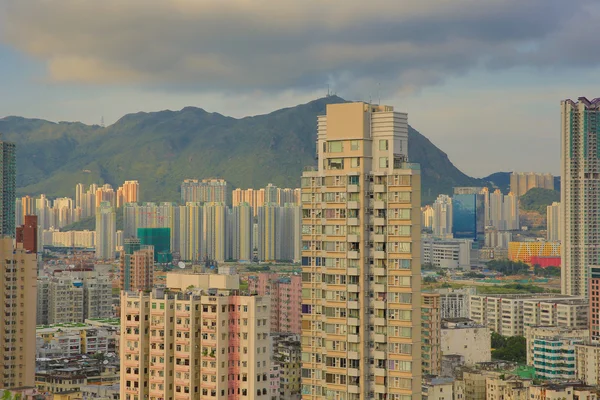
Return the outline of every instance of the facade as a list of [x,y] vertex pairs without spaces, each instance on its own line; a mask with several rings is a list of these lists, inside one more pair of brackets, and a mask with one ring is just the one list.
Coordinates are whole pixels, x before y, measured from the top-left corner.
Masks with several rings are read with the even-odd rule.
[[302,283],[300,275],[283,276],[276,273],[259,273],[258,275],[249,277],[248,282],[248,289],[250,293],[256,293],[262,296],[270,296],[271,302],[271,316],[270,320],[272,333],[294,333],[300,335],[301,329]]
[[104,260],[113,260],[115,257],[116,243],[116,216],[114,208],[110,204],[109,202],[102,202],[96,212],[96,258]]
[[532,257],[559,257],[561,253],[561,242],[532,241],[528,241],[526,242],[510,242],[508,249],[508,256],[511,261],[520,261],[531,265]]
[[[537,294],[533,295],[523,294],[499,294],[495,295],[470,295],[470,318],[477,323],[488,327],[493,331],[505,336],[524,336],[525,320],[525,302],[535,301],[555,303],[553,302],[570,299],[568,296],[553,294]],[[570,323],[578,323],[576,318],[569,318]],[[535,321],[533,314],[530,321]]]
[[288,204],[294,204],[300,206],[300,189],[280,188],[272,184],[268,184],[267,187],[259,189],[234,189],[232,193],[232,206],[235,207],[243,203],[247,203],[252,208],[255,218],[258,214],[258,209],[266,204],[275,204],[282,207]]
[[443,240],[425,237],[422,237],[422,261],[424,265],[430,264],[436,267],[448,269],[460,269],[469,271],[471,268],[471,250],[473,245],[473,241],[469,239],[449,239]]
[[271,353],[274,361],[277,366],[278,378],[278,385],[276,397],[281,400],[299,398],[301,390],[301,367],[302,363],[301,358],[301,345],[299,339],[299,335],[277,335],[271,336],[273,344]]
[[547,241],[552,242],[562,242],[562,226],[561,221],[562,211],[560,202],[553,202],[551,206],[547,206]]
[[141,245],[149,246],[153,246],[154,250],[154,262],[167,263],[172,261],[171,250],[171,229],[167,227],[165,228],[137,228],[137,237],[140,241]]
[[48,284],[48,319],[47,324],[53,324],[77,322],[81,322],[84,320],[83,305],[83,287],[80,281],[76,280],[72,277],[67,275],[50,278]]
[[589,320],[590,337],[592,341],[600,341],[600,295],[597,294],[600,293],[600,267],[590,267],[590,277],[589,282],[591,295],[589,298],[590,307]]
[[130,239],[125,239],[124,248],[121,253],[120,262],[120,289],[127,291],[149,290],[153,287],[154,273],[154,248],[151,246],[144,246],[139,239],[132,238]]
[[269,348],[269,300],[259,296],[238,296],[223,291],[217,296],[198,291],[192,294],[170,293],[155,289],[150,294],[123,292],[121,300],[121,358],[120,399],[130,400],[147,398],[153,400],[174,398],[185,399],[201,398],[230,399],[253,399],[268,398],[270,365]]
[[442,320],[441,338],[440,342],[442,355],[458,355],[463,356],[465,365],[470,366],[483,362],[487,362],[491,361],[491,351],[490,347],[491,339],[491,334],[490,329],[482,325],[478,325],[474,321],[464,318],[446,319]]
[[523,302],[523,321],[524,327],[531,326],[549,326],[580,330],[589,328],[589,303],[585,299],[579,298],[571,298],[567,299],[543,300],[537,299],[527,300]]
[[439,195],[432,207],[433,209],[433,216],[432,229],[434,237],[441,238],[451,238],[453,230],[453,217],[452,198],[446,195]]
[[14,248],[10,236],[0,237],[0,263],[2,267],[4,284],[0,286],[0,296],[4,299],[2,303],[4,307],[2,320],[4,345],[0,347],[0,356],[4,360],[0,367],[0,383],[3,388],[14,388],[35,385],[35,344],[36,310],[37,255],[26,251],[19,242]]
[[454,378],[440,377],[441,378],[436,377],[425,380],[422,387],[422,400],[448,400],[455,399],[454,392]]
[[480,194],[483,196],[485,225],[486,228],[490,227],[499,231],[519,230],[519,205],[518,198],[512,191],[507,195],[503,195],[501,191],[497,189],[491,194],[487,188],[483,188]]
[[470,308],[470,296],[476,294],[476,288],[472,287],[467,287],[458,289],[448,288],[435,289],[434,291],[440,295],[440,313],[442,319],[453,318],[469,318],[470,314],[469,310]]
[[440,295],[437,293],[428,293],[424,292],[422,295],[422,305],[421,316],[422,320],[421,327],[421,348],[422,370],[423,375],[439,375],[441,372],[441,343],[440,338],[441,326],[440,303]]
[[2,212],[0,212],[0,236],[7,235],[11,237],[15,237],[15,232],[16,226],[15,222],[16,214],[16,145],[10,142],[0,141],[0,154],[2,158],[0,161],[1,175],[0,179],[2,184],[0,191],[0,204],[2,208]]
[[16,228],[16,242],[22,244],[24,249],[32,253],[37,253],[38,249],[38,232],[37,215],[25,215],[23,225]]
[[318,167],[305,169],[302,178],[302,238],[303,242],[302,263],[303,296],[302,303],[303,399],[344,398],[348,400],[418,399],[421,395],[420,288],[420,171],[417,165],[406,163],[408,133],[407,114],[392,111],[393,107],[357,102],[327,105],[326,115],[318,118],[317,150]]
[[[455,193],[452,198],[452,229],[453,237],[457,239],[469,239],[475,242],[483,241],[485,230],[485,211],[484,196],[480,193],[479,188],[455,188]],[[473,189],[471,194],[467,189]]]
[[575,344],[575,359],[577,364],[576,369],[577,374],[576,378],[588,385],[596,386],[600,385],[600,344],[596,343],[591,344],[587,343]]
[[584,343],[589,337],[589,330],[570,329],[541,326],[526,327],[525,333],[527,348],[527,365],[534,366],[536,377],[543,379],[560,380],[575,380],[577,376],[577,365],[575,355],[575,346]]
[[510,177],[510,191],[518,197],[522,196],[534,187],[554,190],[554,178],[551,174],[545,173],[536,173],[530,172],[526,173],[520,172],[521,173],[513,172]]
[[45,246],[77,248],[95,248],[96,242],[96,232],[87,230],[81,231],[67,231],[63,232],[51,228],[48,230],[44,230],[41,236],[41,246]]
[[232,211],[232,258],[241,261],[251,261],[253,258],[254,245],[255,241],[253,237],[253,210],[249,203],[243,202],[233,206]]
[[188,202],[211,203],[218,203],[229,204],[228,197],[228,183],[222,179],[211,178],[209,179],[204,179],[200,181],[196,179],[185,179],[181,185],[181,199],[184,204]]
[[139,183],[136,179],[131,181],[125,181],[123,186],[119,187],[116,194],[116,207],[118,208],[122,207],[125,203],[136,203],[140,201],[139,188]]
[[431,205],[427,205],[421,208],[421,226],[423,230],[432,230],[433,228],[434,210]]
[[589,298],[588,287],[589,267],[600,265],[600,229],[595,222],[596,218],[595,214],[600,207],[600,181],[596,178],[600,172],[600,155],[594,150],[597,146],[597,134],[600,129],[596,122],[600,107],[600,99],[589,100],[581,96],[577,102],[570,100],[561,101],[561,202],[563,219],[561,219],[562,233],[564,238],[561,255],[563,265],[561,279],[562,293]]

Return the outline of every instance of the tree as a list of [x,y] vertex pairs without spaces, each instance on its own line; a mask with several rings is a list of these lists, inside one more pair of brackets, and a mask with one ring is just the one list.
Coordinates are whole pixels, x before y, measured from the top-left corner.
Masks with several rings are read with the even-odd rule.
[[506,338],[503,336],[495,332],[491,332],[491,347],[492,349],[496,349],[504,347],[506,343]]
[[[492,336],[492,346],[494,349],[492,352],[492,359],[508,361],[519,363],[521,364],[526,362],[526,339],[522,336],[514,336],[505,338],[498,334],[500,338]],[[504,340],[504,345],[500,347],[494,347],[493,344],[499,345],[502,344],[502,340]]]
[[437,278],[433,276],[425,276],[427,277],[423,278],[423,283],[435,283],[437,282]]

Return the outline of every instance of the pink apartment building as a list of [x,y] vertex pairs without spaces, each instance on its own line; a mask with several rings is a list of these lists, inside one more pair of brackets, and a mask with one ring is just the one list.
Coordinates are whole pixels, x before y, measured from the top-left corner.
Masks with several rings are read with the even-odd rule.
[[301,314],[302,292],[302,284],[300,275],[283,276],[277,273],[260,273],[256,276],[250,277],[248,281],[249,285],[249,292],[255,292],[261,296],[271,295],[271,333],[301,333]]

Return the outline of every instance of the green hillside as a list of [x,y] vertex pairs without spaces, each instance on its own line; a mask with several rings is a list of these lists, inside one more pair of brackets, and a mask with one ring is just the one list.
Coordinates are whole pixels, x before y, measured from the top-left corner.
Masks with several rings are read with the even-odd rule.
[[[284,187],[298,187],[303,167],[315,164],[316,116],[324,113],[327,104],[346,101],[336,96],[331,96],[294,107],[275,111],[269,114],[237,119],[191,107],[176,111],[128,114],[107,128],[76,123],[55,123],[41,120],[10,117],[0,119],[0,130],[5,140],[17,142],[18,194],[36,195],[44,192],[48,197],[73,196],[76,183],[109,183],[116,187],[125,180],[136,179],[140,181],[141,196],[144,201],[175,201],[179,199],[179,183],[186,178],[222,177],[236,187],[263,187],[269,183]],[[421,164],[423,179],[423,202],[430,202],[440,193],[451,193],[453,186],[485,185],[484,181],[466,176],[453,165],[445,154],[416,130],[409,128],[409,160]]]
[[543,215],[547,214],[546,213],[546,207],[554,202],[560,201],[560,192],[553,190],[546,189],[540,188],[531,188],[527,193],[520,197],[520,209],[528,211],[536,211]]

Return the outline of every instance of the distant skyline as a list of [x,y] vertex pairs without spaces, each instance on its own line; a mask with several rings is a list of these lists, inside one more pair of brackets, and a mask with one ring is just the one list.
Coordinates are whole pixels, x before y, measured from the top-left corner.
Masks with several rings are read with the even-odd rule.
[[261,0],[254,1],[178,0],[82,1],[0,0],[0,118],[8,115],[99,124],[102,117],[108,126],[126,113],[142,111],[177,110],[189,105],[236,117],[266,113],[325,96],[328,86],[342,98],[386,103],[409,113],[409,123],[445,152],[457,167],[471,176],[482,177],[497,171],[529,171],[558,173],[560,161],[560,99],[600,96],[600,53],[594,51],[600,17],[600,2],[589,0],[566,2],[559,0],[489,0],[459,0],[434,4],[415,0],[404,1],[376,0],[369,2],[346,0],[343,8],[334,3]]

